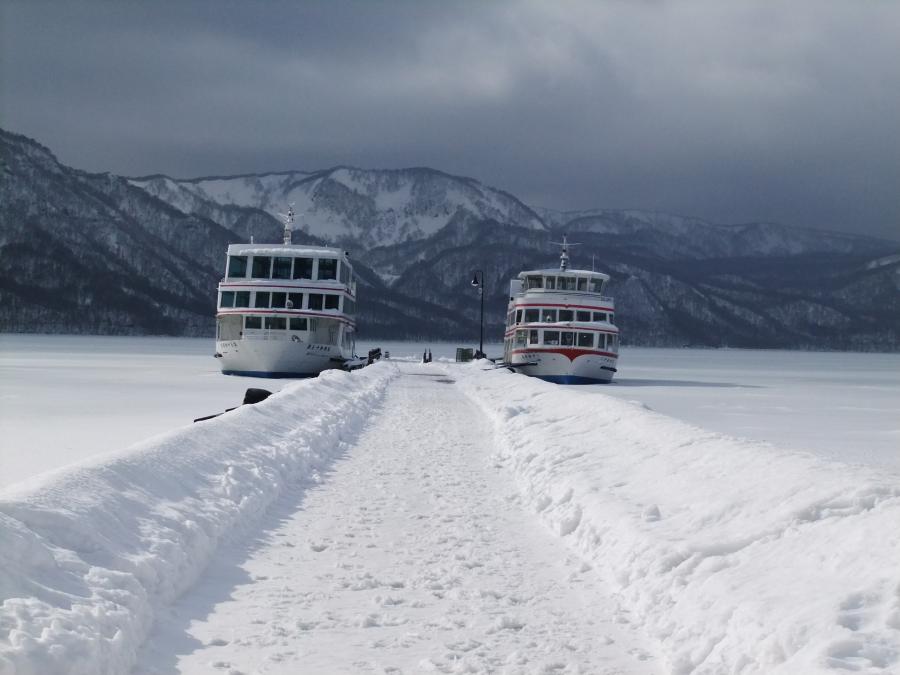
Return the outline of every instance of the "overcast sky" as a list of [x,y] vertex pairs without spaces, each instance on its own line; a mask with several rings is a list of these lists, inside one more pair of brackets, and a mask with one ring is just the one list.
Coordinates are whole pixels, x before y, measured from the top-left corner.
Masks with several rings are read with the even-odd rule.
[[63,162],[78,168],[132,175],[163,173],[179,177],[298,169],[309,170],[345,164],[369,168],[428,166],[472,177],[515,194],[531,205],[568,209],[596,207],[656,209],[730,223],[764,220],[900,238],[900,2],[889,0],[823,0],[667,2],[633,0],[570,2],[375,2],[63,2],[0,0],[0,126],[47,144]]

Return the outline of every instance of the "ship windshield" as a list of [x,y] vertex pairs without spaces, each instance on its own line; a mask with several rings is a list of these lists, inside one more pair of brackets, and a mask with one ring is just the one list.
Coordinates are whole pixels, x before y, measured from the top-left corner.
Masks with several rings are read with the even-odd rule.
[[597,293],[601,293],[603,289],[603,279],[595,278],[591,280],[591,292]]
[[254,256],[252,260],[252,278],[270,278],[271,272],[271,264],[272,258],[268,256]]
[[279,279],[287,279],[291,278],[291,274],[292,258],[288,257],[276,257],[274,260],[272,270],[272,278]]
[[526,289],[537,288],[543,288],[542,277],[538,276],[528,276],[526,280]]
[[230,256],[229,259],[227,275],[230,278],[245,278],[247,270],[247,256]]
[[293,279],[312,279],[313,258],[305,258],[299,257],[294,260]]
[[578,332],[578,346],[584,348],[593,348],[593,333],[587,332]]
[[320,280],[332,280],[337,278],[337,259],[321,258],[319,259],[318,278]]

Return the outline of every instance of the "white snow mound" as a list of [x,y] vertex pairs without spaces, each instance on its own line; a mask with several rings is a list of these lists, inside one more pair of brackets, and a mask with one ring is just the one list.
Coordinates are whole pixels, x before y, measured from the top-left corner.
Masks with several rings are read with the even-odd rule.
[[333,459],[355,435],[397,371],[391,364],[378,364],[351,374],[330,370],[315,379],[292,384],[260,404],[244,406],[215,419],[179,429],[123,451],[58,471],[40,482],[0,493],[0,675],[127,673],[159,610],[187,589],[204,569],[224,536],[251,526],[288,484],[312,477]]
[[897,476],[706,431],[613,397],[582,394],[579,388],[557,386],[505,371],[482,371],[484,362],[453,369],[458,383],[495,421],[501,457],[511,466],[533,508],[558,535],[604,577],[620,597],[620,612],[655,640],[668,671],[677,674],[755,673],[900,672],[900,487]]

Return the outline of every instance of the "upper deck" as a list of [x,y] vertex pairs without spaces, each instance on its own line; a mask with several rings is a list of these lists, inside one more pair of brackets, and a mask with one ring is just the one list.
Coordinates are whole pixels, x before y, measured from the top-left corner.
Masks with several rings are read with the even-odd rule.
[[226,274],[220,286],[266,286],[293,287],[310,286],[310,282],[317,282],[311,286],[332,289],[338,288],[352,296],[356,294],[351,262],[346,252],[338,248],[305,246],[285,244],[233,244],[228,247],[227,256]]
[[602,295],[610,278],[606,273],[585,270],[557,269],[525,270],[510,282],[510,302],[515,304],[517,300],[531,299],[540,302],[553,302],[555,298],[562,295],[569,296],[572,301],[579,299],[592,304],[598,301],[611,308],[613,304],[613,298]]

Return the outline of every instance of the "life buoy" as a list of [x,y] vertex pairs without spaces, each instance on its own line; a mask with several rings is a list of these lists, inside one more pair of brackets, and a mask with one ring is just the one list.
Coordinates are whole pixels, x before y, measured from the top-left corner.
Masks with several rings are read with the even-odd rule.
[[292,335],[291,340],[298,343],[302,341],[301,340],[298,335]]

